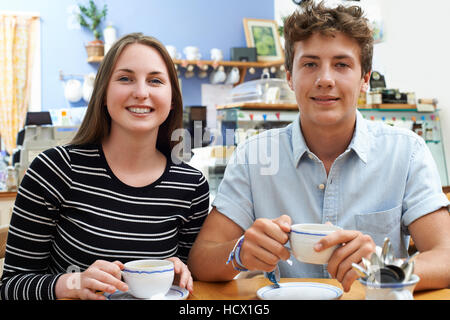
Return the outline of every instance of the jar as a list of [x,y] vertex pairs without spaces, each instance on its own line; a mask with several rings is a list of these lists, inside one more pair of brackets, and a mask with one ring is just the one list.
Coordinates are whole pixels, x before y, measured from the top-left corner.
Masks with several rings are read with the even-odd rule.
[[14,167],[12,166],[8,166],[7,169],[7,171],[5,183],[6,189],[9,191],[17,191],[18,181],[16,171]]
[[372,102],[372,96],[371,92],[367,92],[366,95],[366,105],[370,107],[370,105],[371,107],[373,103]]
[[105,29],[104,28],[103,34],[105,42],[104,52],[104,56],[105,55],[116,41],[117,39],[116,29],[114,27],[110,21]]
[[372,92],[372,103],[373,105],[377,105],[382,104],[382,93],[378,92]]
[[429,141],[433,141],[434,139],[433,129],[431,128],[426,128],[425,133],[425,140]]
[[407,95],[407,104],[413,105],[417,104],[416,103],[415,93],[413,92],[408,92]]
[[358,98],[358,106],[361,107],[365,107],[367,106],[366,97],[366,92],[361,92]]

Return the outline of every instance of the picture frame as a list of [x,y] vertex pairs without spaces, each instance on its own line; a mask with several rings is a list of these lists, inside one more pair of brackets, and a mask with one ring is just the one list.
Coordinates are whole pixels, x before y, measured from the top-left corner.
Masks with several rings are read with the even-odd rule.
[[275,20],[256,19],[244,18],[243,21],[244,28],[247,45],[247,47],[255,47],[257,51],[257,61],[268,61],[272,62],[284,60],[284,52],[282,48],[278,31],[278,26]]

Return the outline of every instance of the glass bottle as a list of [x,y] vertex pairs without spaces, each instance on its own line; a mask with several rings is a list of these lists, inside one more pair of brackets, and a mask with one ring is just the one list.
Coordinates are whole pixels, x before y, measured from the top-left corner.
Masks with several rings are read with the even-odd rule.
[[15,168],[12,166],[8,166],[7,169],[6,179],[5,183],[7,191],[17,191],[18,180]]

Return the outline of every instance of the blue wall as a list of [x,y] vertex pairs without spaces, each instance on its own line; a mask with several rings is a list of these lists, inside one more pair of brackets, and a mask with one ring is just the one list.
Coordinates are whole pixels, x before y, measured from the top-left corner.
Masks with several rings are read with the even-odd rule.
[[[95,0],[98,7],[102,7],[105,2],[108,6],[108,15],[105,21],[111,21],[116,28],[119,36],[132,32],[141,32],[154,36],[167,45],[175,45],[180,52],[185,46],[192,45],[199,47],[204,59],[210,59],[209,50],[214,47],[222,49],[224,56],[224,60],[229,60],[229,51],[231,47],[245,47],[246,45],[242,21],[244,17],[251,18],[274,19],[274,0],[189,0]],[[41,51],[42,85],[42,110],[68,107],[59,76],[59,69],[66,74],[85,74],[96,71],[99,65],[86,63],[87,56],[85,51],[84,44],[93,38],[90,32],[84,29],[78,30],[69,30],[67,23],[68,18],[67,7],[78,3],[87,4],[89,0],[0,0],[0,10],[40,12],[41,18]],[[202,80],[197,78],[186,79],[182,78],[184,105],[197,105],[201,103],[201,83],[208,83],[207,78]]]

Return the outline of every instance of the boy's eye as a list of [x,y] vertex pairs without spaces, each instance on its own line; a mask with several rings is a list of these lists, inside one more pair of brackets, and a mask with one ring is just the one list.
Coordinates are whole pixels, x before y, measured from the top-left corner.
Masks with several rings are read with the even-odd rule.
[[306,62],[308,63],[304,63],[304,66],[308,68],[316,66],[316,63],[312,62]]
[[339,62],[341,63],[337,63],[336,66],[340,68],[350,67],[349,66],[349,65],[345,63]]

